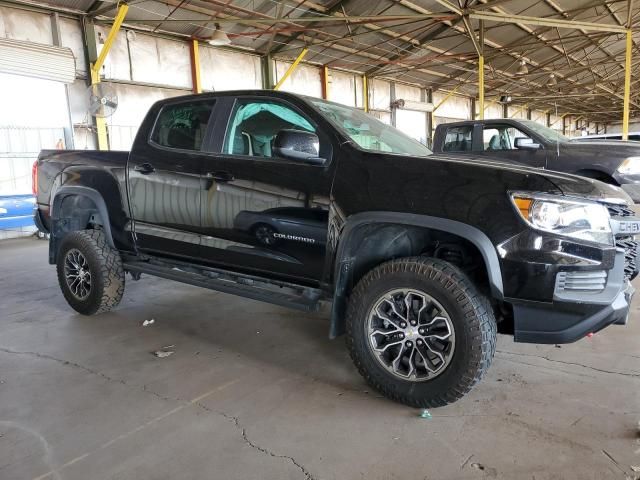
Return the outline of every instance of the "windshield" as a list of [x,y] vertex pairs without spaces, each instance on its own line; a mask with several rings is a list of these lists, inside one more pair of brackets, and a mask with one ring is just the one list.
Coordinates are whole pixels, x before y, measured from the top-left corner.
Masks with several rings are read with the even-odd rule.
[[415,156],[427,156],[432,154],[430,149],[396,129],[381,122],[372,116],[357,109],[313,98],[307,99],[319,110],[321,114],[335,126],[347,135],[360,147],[365,150]]
[[569,138],[563,135],[557,131],[547,127],[537,122],[530,120],[520,120],[520,122],[548,142],[564,142],[569,141]]

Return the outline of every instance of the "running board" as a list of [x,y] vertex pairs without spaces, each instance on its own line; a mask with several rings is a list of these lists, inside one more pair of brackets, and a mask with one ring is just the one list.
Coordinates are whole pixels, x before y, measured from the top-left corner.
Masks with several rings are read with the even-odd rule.
[[123,263],[124,270],[133,273],[143,273],[221,292],[308,312],[318,311],[322,294],[321,290],[278,281],[271,282],[252,276],[239,274],[217,269],[202,269],[178,263],[133,261]]

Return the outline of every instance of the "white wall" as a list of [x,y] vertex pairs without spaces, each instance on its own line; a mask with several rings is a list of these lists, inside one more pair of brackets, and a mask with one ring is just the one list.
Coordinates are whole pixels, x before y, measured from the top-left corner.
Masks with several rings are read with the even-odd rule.
[[462,120],[469,120],[471,115],[471,98],[455,95],[449,96],[447,99],[448,92],[435,91],[433,94],[433,104],[438,107],[434,112],[434,129],[439,124]]
[[[361,82],[359,86],[357,82],[359,76],[350,73],[335,71],[330,71],[329,78],[329,84],[328,99],[335,102],[354,107],[356,106],[362,106],[361,100],[362,98]],[[360,104],[357,105],[358,88],[360,93]]]
[[[622,131],[622,125],[621,123],[619,124],[609,124],[607,127],[607,133],[621,133]],[[632,132],[636,132],[640,131],[640,122],[630,122],[629,127],[629,131]],[[593,128],[595,129],[595,124]]]
[[262,75],[260,57],[253,55],[249,55],[213,47],[202,45],[199,47],[201,67],[201,83],[204,91],[216,91],[246,89],[262,89]]
[[[318,97],[322,97],[322,85],[320,68],[307,65],[299,65],[295,71],[286,79],[280,89],[284,91]],[[276,82],[282,78],[291,64],[287,62],[276,61]]]
[[48,15],[17,9],[0,6],[0,37],[4,37],[18,40],[22,40],[45,44],[52,44],[52,38],[51,21]]

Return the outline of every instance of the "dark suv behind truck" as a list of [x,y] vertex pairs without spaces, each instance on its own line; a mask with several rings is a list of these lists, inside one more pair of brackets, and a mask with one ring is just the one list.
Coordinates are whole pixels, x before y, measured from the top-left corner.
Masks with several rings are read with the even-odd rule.
[[509,119],[465,121],[439,125],[436,129],[433,145],[435,153],[451,153],[457,156],[464,156],[472,158],[476,161],[497,160],[533,167],[575,174],[599,180],[609,184],[621,187],[636,203],[640,202],[640,143],[598,139],[571,140],[558,132],[531,120]]
[[497,329],[513,333],[516,342],[569,343],[609,326],[626,322],[633,290],[629,281],[636,275],[637,233],[640,228],[624,192],[600,182],[569,175],[501,163],[439,155],[359,110],[320,100],[272,91],[237,91],[176,98],[155,103],[140,127],[131,152],[43,151],[37,163],[37,224],[50,235],[49,263],[56,264],[60,288],[71,307],[87,316],[114,308],[122,298],[127,271],[135,281],[144,273],[311,312],[323,301],[332,302],[330,337],[345,333],[352,358],[366,380],[389,398],[418,407],[440,406],[461,398],[484,375],[494,356]]

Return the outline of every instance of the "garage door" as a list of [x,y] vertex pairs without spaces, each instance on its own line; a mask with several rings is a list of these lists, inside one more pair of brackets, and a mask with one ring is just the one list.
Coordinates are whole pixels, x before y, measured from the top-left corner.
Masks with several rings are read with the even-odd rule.
[[6,73],[65,83],[72,83],[75,78],[75,61],[72,51],[68,48],[54,46],[4,38],[0,38],[0,73]]

